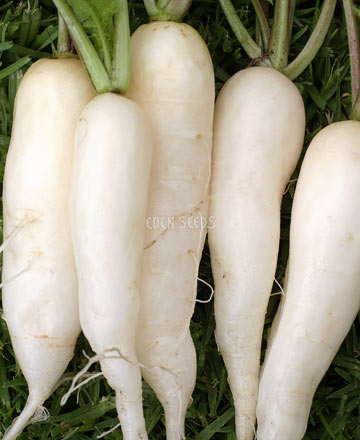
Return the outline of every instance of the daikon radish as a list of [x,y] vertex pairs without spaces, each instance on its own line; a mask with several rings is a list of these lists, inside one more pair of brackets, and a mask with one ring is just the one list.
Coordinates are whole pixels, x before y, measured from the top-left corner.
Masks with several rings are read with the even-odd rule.
[[73,156],[73,141],[77,120],[83,108],[95,94],[78,59],[45,59],[38,61],[29,68],[21,82],[16,96],[13,129],[6,164],[4,182],[4,236],[9,238],[4,249],[2,278],[3,282],[3,300],[4,318],[8,326],[15,354],[29,387],[29,396],[25,409],[2,439],[9,440],[16,439],[37,410],[49,396],[54,386],[64,371],[73,355],[76,340],[80,331],[77,294],[77,278],[72,246],[68,208]]
[[128,439],[146,439],[142,405],[141,373],[135,353],[136,316],[140,305],[138,292],[139,286],[140,260],[144,244],[144,234],[152,151],[150,128],[140,108],[133,102],[123,97],[109,93],[98,96],[90,102],[81,115],[77,130],[75,143],[76,147],[71,203],[73,240],[79,279],[79,294],[81,326],[93,349],[99,355],[104,354],[104,358],[100,361],[102,370],[111,387],[116,390],[116,403],[124,437]]
[[296,189],[292,212],[288,279],[285,300],[279,321],[266,362],[260,384],[257,411],[259,440],[301,440],[306,430],[308,417],[314,393],[351,326],[360,308],[360,232],[360,207],[357,201],[360,185],[360,122],[344,121],[328,126],[316,135],[309,147],[302,166]]
[[190,321],[195,305],[198,272],[206,231],[209,186],[211,163],[212,130],[214,99],[214,77],[212,64],[207,47],[197,32],[188,25],[169,21],[159,21],[144,25],[137,29],[131,38],[132,78],[128,91],[128,96],[138,102],[149,117],[154,137],[154,158],[152,170],[144,254],[142,263],[141,304],[137,338],[137,356],[144,366],[142,372],[145,379],[155,391],[165,410],[167,440],[178,440],[184,438],[184,422],[186,410],[190,402],[196,376],[196,356],[189,328]]
[[135,337],[139,307],[140,263],[144,245],[144,237],[152,158],[152,133],[144,112],[136,103],[120,95],[120,91],[125,94],[129,80],[130,68],[129,42],[130,38],[127,0],[119,0],[113,4],[114,31],[112,45],[114,49],[111,73],[101,60],[70,7],[64,0],[54,0],[67,25],[100,95],[91,101],[80,115],[75,138],[75,152],[70,206],[71,226],[76,264],[79,280],[79,305],[81,328],[100,362],[102,371],[109,384],[116,391],[116,405],[124,440],[147,440],[142,401],[142,380],[139,363],[135,351]]
[[218,97],[215,110],[213,167],[210,208],[209,215],[215,218],[216,227],[209,231],[209,241],[215,284],[216,339],[227,369],[229,382],[234,399],[237,438],[244,440],[252,439],[255,431],[255,418],[260,362],[260,352],[265,314],[275,275],[280,235],[280,209],[283,192],[299,158],[303,142],[305,119],[304,107],[300,94],[293,83],[276,70],[266,67],[252,67],[237,73],[226,83]]

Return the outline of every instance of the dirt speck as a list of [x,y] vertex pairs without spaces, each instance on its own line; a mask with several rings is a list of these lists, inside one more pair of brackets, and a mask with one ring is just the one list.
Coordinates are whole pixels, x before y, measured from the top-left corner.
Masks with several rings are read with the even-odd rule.
[[353,235],[350,233],[349,233],[347,237],[347,242],[352,242],[354,239]]
[[187,34],[181,26],[180,31],[181,35],[185,37],[186,38],[187,38]]
[[353,160],[357,162],[358,161],[360,160],[360,153],[358,152],[353,152]]
[[148,245],[144,247],[144,250],[148,249],[154,245],[154,244],[158,241],[155,239],[151,241]]

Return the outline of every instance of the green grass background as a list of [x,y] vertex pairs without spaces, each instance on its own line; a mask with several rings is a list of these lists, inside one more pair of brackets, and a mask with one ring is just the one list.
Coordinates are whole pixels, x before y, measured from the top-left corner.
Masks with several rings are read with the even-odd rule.
[[[27,2],[0,0],[0,172],[1,180],[11,131],[12,114],[15,92],[23,73],[36,59],[54,54],[56,49],[57,27],[56,12],[51,0],[31,1],[33,12],[26,13]],[[186,438],[198,440],[218,439],[235,440],[232,399],[222,359],[218,352],[214,336],[213,302],[206,304],[197,303],[191,328],[198,355],[198,376],[192,404],[186,416]],[[20,439],[44,440],[49,439],[93,439],[118,423],[113,392],[102,378],[96,378],[71,397],[65,406],[60,406],[61,397],[68,389],[71,377],[86,364],[85,353],[92,354],[85,338],[80,336],[75,355],[68,368],[60,385],[46,403],[50,416],[49,421],[36,423],[26,428]],[[350,112],[350,73],[345,24],[342,8],[338,5],[326,41],[313,62],[295,82],[303,97],[306,109],[307,123],[304,151],[315,134],[330,122],[346,119]],[[345,439],[360,439],[360,361],[359,319],[357,319],[315,395],[305,439]],[[217,92],[231,75],[248,65],[250,61],[236,40],[216,0],[195,0],[185,21],[198,29],[208,45],[214,64]],[[0,319],[0,433],[4,431],[23,408],[27,397],[27,386],[14,357],[5,322]],[[297,0],[290,56],[290,60],[302,49],[319,15],[321,4],[320,0]],[[165,439],[164,419],[162,408],[151,389],[144,383],[144,404],[146,421],[150,440]],[[281,240],[276,278],[282,285],[288,253],[288,241],[291,207],[299,166],[283,202]],[[249,0],[235,0],[234,4],[250,33],[255,33],[255,15]],[[147,20],[142,2],[130,0],[130,15],[132,31]],[[200,269],[200,277],[213,285],[208,250],[206,246]],[[267,334],[279,300],[279,295],[273,295],[270,300],[264,335],[264,349]],[[197,296],[203,300],[209,297],[209,289],[200,282]],[[110,440],[122,440],[121,431],[117,430],[105,437]],[[273,293],[277,293],[280,289],[274,284]],[[274,8],[269,1],[270,12]]]

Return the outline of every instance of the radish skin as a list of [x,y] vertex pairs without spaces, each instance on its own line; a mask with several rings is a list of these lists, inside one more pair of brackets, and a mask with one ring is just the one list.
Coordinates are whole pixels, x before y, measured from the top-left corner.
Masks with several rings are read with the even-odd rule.
[[142,372],[145,379],[155,391],[164,408],[165,413],[167,440],[178,440],[184,438],[184,418],[196,380],[196,356],[189,326],[196,298],[198,269],[206,233],[206,225],[201,226],[201,217],[206,222],[211,161],[212,129],[214,100],[214,78],[212,62],[207,47],[197,32],[188,25],[164,21],[147,24],[138,28],[131,38],[132,78],[128,92],[129,97],[139,103],[149,117],[154,137],[154,160],[152,170],[144,254],[142,263],[141,304],[139,323],[137,334],[137,355],[144,366]]
[[152,137],[149,125],[139,106],[126,98],[108,92],[93,99],[83,111],[78,124],[75,141],[76,149],[74,164],[71,203],[71,221],[75,256],[79,279],[79,298],[81,327],[93,350],[99,355],[106,356],[100,361],[102,370],[109,384],[116,392],[116,405],[121,424],[124,439],[147,439],[142,406],[142,385],[140,369],[135,353],[135,334],[139,304],[139,287],[140,261],[144,243],[145,220],[149,186],[152,152]]
[[260,380],[270,352],[281,318],[285,301],[286,293],[287,289],[288,271],[288,266],[287,264],[285,272],[284,285],[281,289],[281,298],[279,303],[274,317],[272,321],[271,326],[267,335],[266,336],[266,348],[264,360],[260,368]]
[[280,320],[263,373],[260,385],[257,411],[259,440],[301,440],[305,433],[313,396],[319,383],[349,330],[360,308],[359,286],[360,282],[360,207],[357,202],[360,185],[360,122],[344,121],[328,126],[316,135],[309,147],[302,166],[294,198],[290,236],[289,273],[285,300]]
[[266,310],[275,275],[280,234],[280,209],[283,192],[298,160],[303,143],[305,116],[302,98],[293,83],[275,69],[264,67],[252,67],[239,72],[227,82],[220,93],[215,106],[213,167],[209,215],[215,218],[216,227],[208,231],[215,286],[216,339],[227,369],[229,382],[234,400],[237,438],[243,440],[253,439],[255,429],[255,413],[258,388],[261,340]]
[[[75,59],[45,59],[35,62],[24,75],[16,96],[12,136],[6,163],[4,183],[4,238],[12,235],[4,249],[2,279],[4,284],[3,291],[4,318],[8,326],[15,354],[29,387],[29,396],[25,409],[4,436],[4,440],[16,439],[35,412],[49,396],[53,388],[72,358],[76,340],[80,331],[77,297],[77,279],[72,247],[68,209],[73,153],[73,140],[77,119],[84,107],[95,94],[79,61]],[[13,234],[17,227],[19,232]]]

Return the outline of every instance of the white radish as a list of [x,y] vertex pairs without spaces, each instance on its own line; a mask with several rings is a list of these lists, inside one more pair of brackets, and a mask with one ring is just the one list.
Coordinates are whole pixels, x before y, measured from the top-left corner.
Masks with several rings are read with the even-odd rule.
[[145,379],[155,391],[165,410],[167,440],[178,440],[183,438],[185,413],[190,402],[196,376],[196,355],[190,333],[189,326],[196,298],[198,269],[205,237],[211,160],[212,130],[214,99],[214,77],[212,64],[207,47],[197,32],[186,24],[165,21],[152,23],[139,27],[131,38],[132,62],[132,78],[127,95],[139,103],[150,119],[154,137],[154,157],[151,180],[144,256],[142,264],[141,305],[137,339],[137,355],[144,367],[142,371]]
[[313,396],[317,387],[351,326],[360,308],[360,207],[358,200],[360,185],[360,122],[344,121],[328,126],[316,135],[309,147],[302,166],[294,197],[290,235],[290,249],[288,278],[285,301],[278,326],[265,366],[260,384],[257,411],[259,440],[301,440],[305,433]]
[[72,247],[68,209],[73,153],[73,140],[77,119],[84,107],[95,94],[79,61],[75,59],[43,59],[32,65],[22,80],[16,96],[13,128],[10,146],[6,162],[4,185],[4,237],[10,237],[4,250],[2,279],[4,284],[3,291],[4,318],[8,326],[15,354],[29,387],[29,397],[24,410],[2,439],[9,440],[17,438],[35,412],[49,396],[54,386],[64,371],[73,355],[74,348],[80,329],[78,314],[77,279]]
[[79,279],[79,298],[81,327],[93,350],[99,355],[104,355],[100,361],[102,370],[109,384],[116,392],[116,404],[124,439],[147,439],[142,406],[142,386],[140,369],[135,353],[135,334],[139,304],[139,287],[140,261],[144,243],[144,233],[152,154],[152,137],[150,128],[142,111],[136,103],[113,93],[96,96],[82,112],[77,129],[75,143],[76,147],[71,202],[71,217],[75,256]]
[[252,439],[254,435],[262,334],[266,310],[275,275],[280,234],[280,209],[283,192],[299,158],[304,138],[305,113],[302,99],[294,84],[278,71],[265,67],[252,67],[239,72],[227,82],[220,93],[215,106],[213,168],[209,215],[213,217],[217,226],[209,231],[209,240],[215,284],[216,339],[227,369],[229,382],[234,400],[237,438],[243,440]]

